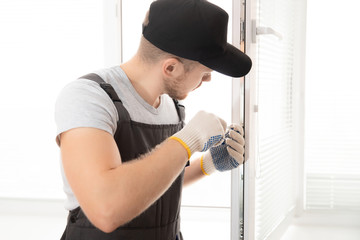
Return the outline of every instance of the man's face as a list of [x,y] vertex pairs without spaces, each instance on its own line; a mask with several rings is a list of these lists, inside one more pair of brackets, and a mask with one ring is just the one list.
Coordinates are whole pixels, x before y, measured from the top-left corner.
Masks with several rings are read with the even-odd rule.
[[202,82],[207,82],[211,80],[211,74],[212,70],[209,68],[197,62],[195,66],[189,71],[185,73],[180,77],[176,79],[170,81],[166,81],[166,91],[169,96],[176,99],[181,100],[185,99],[190,92],[196,89],[201,86]]

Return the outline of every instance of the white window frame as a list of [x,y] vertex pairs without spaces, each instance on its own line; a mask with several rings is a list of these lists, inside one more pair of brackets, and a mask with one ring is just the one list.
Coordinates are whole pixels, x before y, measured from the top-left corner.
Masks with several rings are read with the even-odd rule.
[[[244,218],[244,205],[243,170],[244,170],[243,165],[240,165],[239,168],[232,170],[231,175],[231,239],[234,240],[241,239],[243,236]],[[244,81],[246,77],[240,78],[233,78],[232,83],[232,122],[239,124],[244,124],[244,105],[245,107],[244,88],[245,88]],[[245,42],[245,36],[241,36],[246,32],[242,32],[242,27],[244,23],[245,19],[245,11],[243,1],[233,0],[232,3],[232,8],[233,13],[232,22],[232,44],[237,48],[241,49],[241,43],[243,39]]]
[[[255,239],[255,200],[256,187],[254,179],[255,179],[256,161],[256,134],[257,136],[256,121],[257,115],[255,111],[257,104],[257,93],[256,88],[257,84],[256,76],[256,72],[253,67],[252,69],[246,77],[245,82],[245,114],[244,118],[245,138],[246,143],[245,148],[244,177],[244,239],[249,240]],[[256,15],[256,5],[254,1],[245,0],[246,23],[245,34],[245,50],[250,57],[256,56],[255,47],[252,41],[252,20]]]

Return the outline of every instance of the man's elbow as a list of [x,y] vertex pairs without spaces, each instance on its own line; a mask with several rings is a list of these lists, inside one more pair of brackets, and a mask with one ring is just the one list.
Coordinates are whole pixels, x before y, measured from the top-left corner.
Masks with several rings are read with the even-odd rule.
[[[129,216],[125,216],[124,214],[116,214],[117,211],[115,209],[108,207],[107,208],[103,207],[102,208],[98,208],[98,210],[92,212],[92,214],[88,217],[91,223],[97,228],[102,231],[106,233],[110,233],[117,229],[119,227],[127,223],[132,220],[133,217]],[[122,211],[122,213],[126,213],[126,211]]]
[[105,220],[106,221],[102,220],[97,220],[99,221],[95,221],[97,222],[92,224],[96,225],[94,226],[103,232],[106,233],[110,233],[114,231],[117,227],[117,226],[110,222]]

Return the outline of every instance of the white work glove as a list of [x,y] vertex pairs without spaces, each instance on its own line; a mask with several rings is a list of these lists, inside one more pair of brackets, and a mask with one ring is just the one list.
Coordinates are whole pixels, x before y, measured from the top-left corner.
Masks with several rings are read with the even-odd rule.
[[183,145],[188,153],[189,159],[193,153],[198,151],[203,152],[210,148],[211,146],[215,145],[221,141],[224,137],[227,125],[225,121],[213,114],[204,111],[200,111],[188,122],[184,128],[169,138],[179,141]]
[[209,175],[216,170],[221,171],[225,171],[230,170],[236,168],[243,163],[244,157],[244,148],[245,142],[243,136],[243,129],[240,125],[232,124],[229,128],[225,135],[225,138],[221,144],[216,146],[211,147],[206,153],[204,153],[201,159],[201,169],[205,175]]

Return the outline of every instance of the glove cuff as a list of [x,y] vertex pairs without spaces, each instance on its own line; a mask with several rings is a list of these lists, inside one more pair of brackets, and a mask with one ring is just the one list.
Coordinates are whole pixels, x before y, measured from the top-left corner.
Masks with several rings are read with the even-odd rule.
[[189,160],[192,154],[190,149],[186,143],[179,138],[175,136],[172,136],[168,138],[171,139],[178,141],[186,150],[188,155],[188,158]]
[[200,148],[199,143],[199,137],[196,130],[194,130],[188,127],[190,129],[185,129],[188,131],[184,131],[184,129],[178,132],[169,138],[176,140],[184,146],[188,153],[188,157],[190,160],[190,158],[194,152],[199,151]]
[[214,166],[212,157],[210,152],[208,150],[207,152],[206,151],[201,157],[200,163],[201,169],[204,175],[209,175],[215,172],[216,170],[215,166]]

